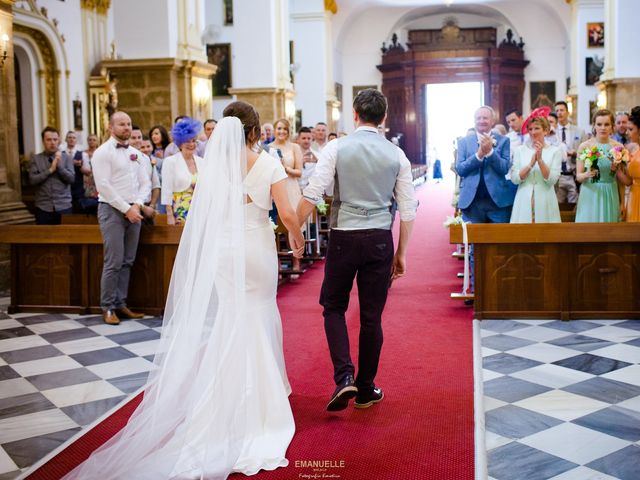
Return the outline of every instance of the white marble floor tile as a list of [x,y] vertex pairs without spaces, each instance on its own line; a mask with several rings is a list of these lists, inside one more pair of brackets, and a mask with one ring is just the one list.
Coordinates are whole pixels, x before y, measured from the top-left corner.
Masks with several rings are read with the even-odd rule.
[[483,338],[484,338],[500,334],[502,332],[490,331],[492,330],[481,329],[480,332],[480,337]]
[[583,466],[578,467],[553,477],[548,480],[619,480],[619,479],[597,471]]
[[159,343],[159,339],[155,340],[153,340],[142,342],[122,345],[122,347],[126,349],[139,356],[155,355]]
[[1,399],[37,392],[37,390],[30,382],[23,378],[17,378],[1,381],[0,382],[0,399]]
[[515,402],[514,405],[565,421],[569,421],[608,407],[610,405],[604,402],[560,390],[552,390],[547,392]]
[[82,365],[70,357],[62,355],[60,356],[52,357],[12,364],[11,367],[23,377],[27,377],[77,368],[81,368]]
[[596,319],[598,320],[589,319],[588,321],[592,323],[595,323],[606,326],[609,325],[613,325],[626,321],[625,319]]
[[0,320],[0,329],[5,329],[18,327],[18,328],[23,326],[22,323],[21,323],[14,319],[10,318],[11,319],[6,319]]
[[8,365],[7,364],[7,362],[5,361],[0,357],[0,366]]
[[608,325],[582,332],[582,334],[597,338],[619,343],[623,343],[638,338],[639,333],[636,331],[624,328],[617,327],[614,325]]
[[[617,345],[612,345],[589,352],[591,354],[614,359],[630,363],[640,364],[640,347],[624,344],[615,344]],[[640,338],[640,332],[635,336]]]
[[528,369],[513,373],[510,376],[542,385],[552,388],[561,388],[571,384],[577,383],[594,377],[594,375],[576,370],[563,367],[551,364],[543,364]]
[[143,358],[136,357],[100,364],[88,366],[86,368],[103,379],[109,379],[147,371],[151,370],[154,365]]
[[149,328],[137,322],[128,320],[121,322],[118,326],[103,324],[87,327],[95,332],[101,335],[110,335],[131,332],[135,331],[148,329]]
[[78,427],[78,425],[60,410],[54,409],[19,416],[0,419],[0,444],[48,434],[59,431]]
[[487,412],[503,406],[508,404],[507,403],[507,402],[491,397],[485,395],[483,399],[483,404],[485,412]]
[[482,371],[483,382],[486,382],[492,380],[496,378],[502,377],[505,375],[504,374],[490,370],[484,369]]
[[581,353],[575,350],[548,344],[542,343],[538,343],[515,349],[509,351],[510,354],[527,358],[545,363],[549,363],[578,355]]
[[[616,405],[618,406],[639,412],[640,412],[640,396],[639,396],[632,398],[619,403]],[[640,444],[640,440],[638,443]]]
[[545,342],[572,335],[574,333],[566,331],[550,328],[541,328],[541,326],[533,326],[513,331],[507,333],[511,336],[538,342]]
[[0,340],[0,352],[4,352],[23,349],[40,346],[49,345],[49,343],[41,337],[37,335],[30,335],[21,337],[11,338]]
[[104,349],[108,348],[117,347],[117,343],[112,341],[107,338],[100,336],[93,337],[75,340],[66,342],[56,343],[55,347],[64,353],[69,355]]
[[516,320],[520,323],[524,323],[535,326],[540,326],[554,321],[556,320],[546,320],[528,319],[523,320],[523,319]]
[[85,326],[73,320],[54,320],[54,321],[30,325],[29,324],[28,329],[39,335],[49,333],[61,331],[77,329]]
[[485,357],[500,353],[502,353],[498,350],[493,349],[486,347],[482,347],[482,357]]
[[640,387],[640,365],[633,365],[617,370],[601,375],[601,377],[619,381],[635,385]]
[[507,444],[512,442],[514,440],[499,435],[487,430],[485,432],[485,446],[487,451],[489,451],[496,448]]
[[121,396],[122,392],[114,386],[103,380],[91,382],[42,391],[41,393],[57,406],[61,408],[67,406],[80,404],[112,397]]
[[11,472],[15,471],[20,469],[18,467],[4,450],[0,446],[0,475],[4,473]]
[[629,445],[627,441],[570,423],[564,423],[519,440],[523,444],[581,465],[605,456]]

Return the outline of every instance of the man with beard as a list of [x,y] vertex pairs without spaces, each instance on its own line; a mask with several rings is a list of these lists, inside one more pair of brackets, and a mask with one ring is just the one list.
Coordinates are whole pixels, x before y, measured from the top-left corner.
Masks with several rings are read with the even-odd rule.
[[92,160],[93,173],[99,195],[98,218],[104,245],[104,259],[101,283],[101,304],[104,322],[113,325],[120,324],[120,318],[142,318],[144,314],[132,312],[126,305],[130,271],[135,259],[143,216],[153,216],[153,208],[144,205],[144,199],[150,195],[151,181],[142,159],[142,153],[128,144],[132,130],[130,117],[125,112],[116,112],[111,116],[110,123],[111,137],[95,151]]

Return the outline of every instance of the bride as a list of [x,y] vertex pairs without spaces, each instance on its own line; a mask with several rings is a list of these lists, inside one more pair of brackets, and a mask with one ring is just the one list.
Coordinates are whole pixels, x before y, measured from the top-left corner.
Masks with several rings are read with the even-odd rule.
[[289,204],[285,182],[287,175],[279,161],[264,152],[259,155],[252,150],[260,136],[259,116],[252,106],[243,102],[234,102],[227,107],[210,140],[176,258],[167,300],[161,339],[143,399],[126,426],[65,478],[74,479],[224,479],[235,471],[251,476],[261,469],[270,470],[288,465],[285,453],[296,429],[287,395],[291,392],[284,365],[281,322],[276,300],[278,263],[273,231],[268,216],[273,196],[280,218],[291,233],[294,255],[301,257],[304,243],[293,207]]

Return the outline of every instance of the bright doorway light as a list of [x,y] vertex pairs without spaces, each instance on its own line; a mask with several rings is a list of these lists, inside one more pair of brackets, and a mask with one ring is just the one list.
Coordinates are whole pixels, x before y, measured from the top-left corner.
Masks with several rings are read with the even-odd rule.
[[474,116],[475,110],[484,104],[484,90],[482,82],[464,82],[460,83],[430,84],[426,85],[427,139],[427,153],[429,157],[429,162],[432,166],[436,156],[441,160],[443,172],[448,172],[451,164],[454,160],[453,151],[457,137],[465,136],[468,129],[474,126]]

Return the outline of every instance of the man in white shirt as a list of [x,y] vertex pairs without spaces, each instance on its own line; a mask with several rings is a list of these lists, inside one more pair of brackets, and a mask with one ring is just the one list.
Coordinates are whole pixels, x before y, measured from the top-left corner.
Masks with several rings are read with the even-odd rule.
[[312,138],[311,130],[307,127],[302,127],[299,132],[297,142],[302,150],[303,166],[302,174],[298,181],[301,189],[304,189],[308,184],[310,176],[312,175],[317,163],[318,159],[316,155],[311,148]]
[[151,182],[151,190],[148,196],[143,199],[145,205],[150,206],[153,210],[153,214],[151,217],[145,216],[144,224],[153,224],[153,218],[155,214],[157,204],[160,197],[161,187],[160,179],[156,167],[152,163],[148,155],[144,154],[141,150],[143,138],[142,130],[137,125],[133,125],[131,136],[129,142],[130,146],[140,151],[142,154],[140,158],[143,163]]
[[555,112],[558,117],[558,125],[556,129],[556,134],[559,142],[565,145],[566,159],[563,160],[561,168],[561,174],[556,188],[556,192],[559,203],[576,203],[578,199],[578,192],[575,180],[577,149],[582,142],[587,140],[583,130],[571,124],[569,120],[569,114],[567,102],[559,101],[554,104]]
[[151,180],[142,158],[143,154],[128,144],[132,130],[130,117],[125,112],[116,112],[111,116],[110,123],[111,137],[95,151],[91,160],[96,187],[99,193],[98,219],[103,239],[104,249],[104,259],[101,283],[101,306],[105,323],[115,325],[120,323],[120,318],[142,318],[144,314],[132,312],[126,305],[130,271],[135,259],[143,216],[153,216],[153,208],[144,205],[144,200],[150,194]]
[[522,114],[518,109],[514,109],[506,113],[505,119],[509,127],[509,131],[506,136],[510,139],[510,150],[512,158],[513,156],[514,148],[518,146],[523,145],[527,138],[528,134],[523,134],[521,130],[523,122]]
[[[365,89],[354,98],[354,119],[358,129],[349,136],[333,140],[325,146],[297,208],[298,218],[301,226],[322,198],[326,188],[336,177],[336,187],[332,205],[330,222],[331,230],[325,268],[325,276],[320,295],[328,344],[334,369],[335,390],[327,406],[328,411],[344,410],[355,395],[355,408],[367,408],[383,400],[385,394],[374,384],[383,340],[381,319],[391,279],[401,277],[406,272],[406,250],[416,214],[417,202],[412,181],[411,166],[403,151],[377,133],[377,126],[383,123],[386,116],[387,106],[386,98],[376,89]],[[355,369],[351,360],[345,316],[353,283],[355,277],[358,283],[361,328],[359,346],[358,373],[354,381]],[[398,247],[395,253],[391,228],[393,218],[391,209],[394,198],[397,202],[401,221]]]
[[314,140],[311,145],[311,149],[318,155],[322,152],[322,150],[327,144],[328,128],[325,122],[318,122],[315,127],[313,132]]

